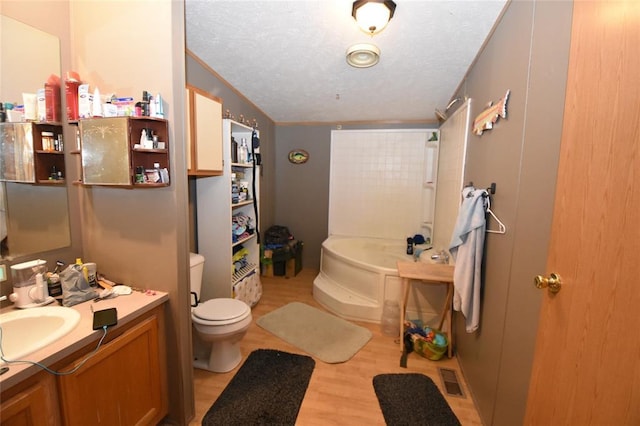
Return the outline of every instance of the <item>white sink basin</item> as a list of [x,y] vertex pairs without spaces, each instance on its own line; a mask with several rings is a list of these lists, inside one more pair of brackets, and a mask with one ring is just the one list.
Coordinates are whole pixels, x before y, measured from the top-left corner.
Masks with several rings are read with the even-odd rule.
[[74,329],[80,320],[80,315],[76,310],[66,307],[56,306],[52,307],[40,307],[13,311],[0,315],[0,326],[2,332],[0,341],[5,359],[12,360],[18,360],[33,352],[42,348],[62,337]]

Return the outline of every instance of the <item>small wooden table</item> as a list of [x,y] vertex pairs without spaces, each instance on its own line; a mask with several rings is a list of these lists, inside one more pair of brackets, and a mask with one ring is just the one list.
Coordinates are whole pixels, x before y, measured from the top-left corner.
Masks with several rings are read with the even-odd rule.
[[[452,357],[453,338],[451,309],[454,290],[454,282],[453,278],[454,266],[446,264],[434,264],[423,262],[417,262],[397,261],[398,274],[402,281],[402,298],[400,306],[400,328],[401,332],[400,345],[401,352],[403,351],[404,339],[403,340],[406,308],[409,292],[411,279],[418,280],[426,284],[443,284],[447,285],[447,296],[442,310],[437,328],[446,334],[449,342],[448,349],[448,358]],[[447,323],[446,330],[442,330],[445,319]]]

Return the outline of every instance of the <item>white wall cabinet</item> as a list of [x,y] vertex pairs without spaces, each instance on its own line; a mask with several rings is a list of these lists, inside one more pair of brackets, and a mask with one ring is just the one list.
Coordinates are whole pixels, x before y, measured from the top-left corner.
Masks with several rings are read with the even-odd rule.
[[186,91],[188,104],[187,113],[187,129],[189,144],[187,155],[188,174],[192,176],[214,176],[223,174],[222,119],[222,100],[206,92],[188,85]]
[[[251,305],[250,301],[244,300],[239,287],[250,280],[259,280],[260,256],[260,247],[257,234],[259,227],[259,201],[256,197],[260,194],[260,167],[252,162],[248,163],[232,162],[232,139],[240,143],[244,138],[251,152],[253,128],[229,119],[222,119],[223,147],[223,172],[221,176],[203,177],[196,179],[197,215],[197,241],[198,251],[205,259],[201,297],[205,301],[211,298],[228,297],[240,298]],[[248,188],[246,201],[232,202],[232,173],[236,175],[238,184]],[[260,152],[258,147],[254,153]]]

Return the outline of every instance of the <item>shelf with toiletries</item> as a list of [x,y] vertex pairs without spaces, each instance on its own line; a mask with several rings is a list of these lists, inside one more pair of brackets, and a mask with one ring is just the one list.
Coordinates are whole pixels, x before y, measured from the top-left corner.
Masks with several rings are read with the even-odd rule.
[[250,240],[254,238],[256,238],[256,234],[253,234],[243,237],[232,243],[232,247],[234,247],[245,243]]
[[257,264],[253,263],[248,263],[243,267],[233,273],[233,275],[232,279],[233,283],[236,283],[240,281],[251,274],[255,272],[258,266]]
[[440,152],[439,131],[434,131],[425,144],[424,159],[424,170],[422,186],[422,213],[421,228],[423,233],[432,239],[434,226],[436,194],[438,172],[439,156]]
[[149,117],[112,117],[84,119],[79,121],[79,139],[77,152],[81,154],[82,164],[81,170],[83,185],[123,186],[133,188],[144,188],[165,187],[170,184],[170,176],[168,138],[168,122],[164,119]]
[[50,122],[6,122],[0,124],[0,148],[2,153],[0,160],[2,164],[0,180],[23,183],[28,183],[44,185],[64,185],[66,173],[62,127],[60,123]]
[[[248,144],[254,142],[254,128],[230,119],[222,119],[223,154],[223,172],[221,176],[201,177],[195,180],[197,205],[198,253],[205,257],[203,282],[210,283],[210,287],[205,291],[205,297],[237,297],[238,293],[233,287],[254,274],[260,275],[259,219],[260,167],[253,159],[259,159],[259,150],[257,146],[259,131],[255,130],[255,147],[252,154]],[[245,157],[238,158],[239,146],[231,143],[244,140],[247,147]]]
[[253,199],[248,199],[250,200],[247,200],[235,203],[232,203],[232,208],[234,209],[249,205],[253,204]]

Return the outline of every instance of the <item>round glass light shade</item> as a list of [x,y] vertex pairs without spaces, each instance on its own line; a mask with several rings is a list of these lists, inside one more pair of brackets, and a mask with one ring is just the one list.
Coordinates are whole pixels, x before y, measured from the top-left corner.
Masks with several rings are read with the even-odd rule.
[[370,44],[357,44],[348,48],[346,55],[347,64],[357,68],[363,68],[370,67],[378,63],[380,55],[380,51],[377,46]]
[[359,27],[364,31],[371,34],[377,33],[384,29],[391,17],[391,10],[383,3],[368,2],[359,6],[355,11],[355,15],[354,17]]

